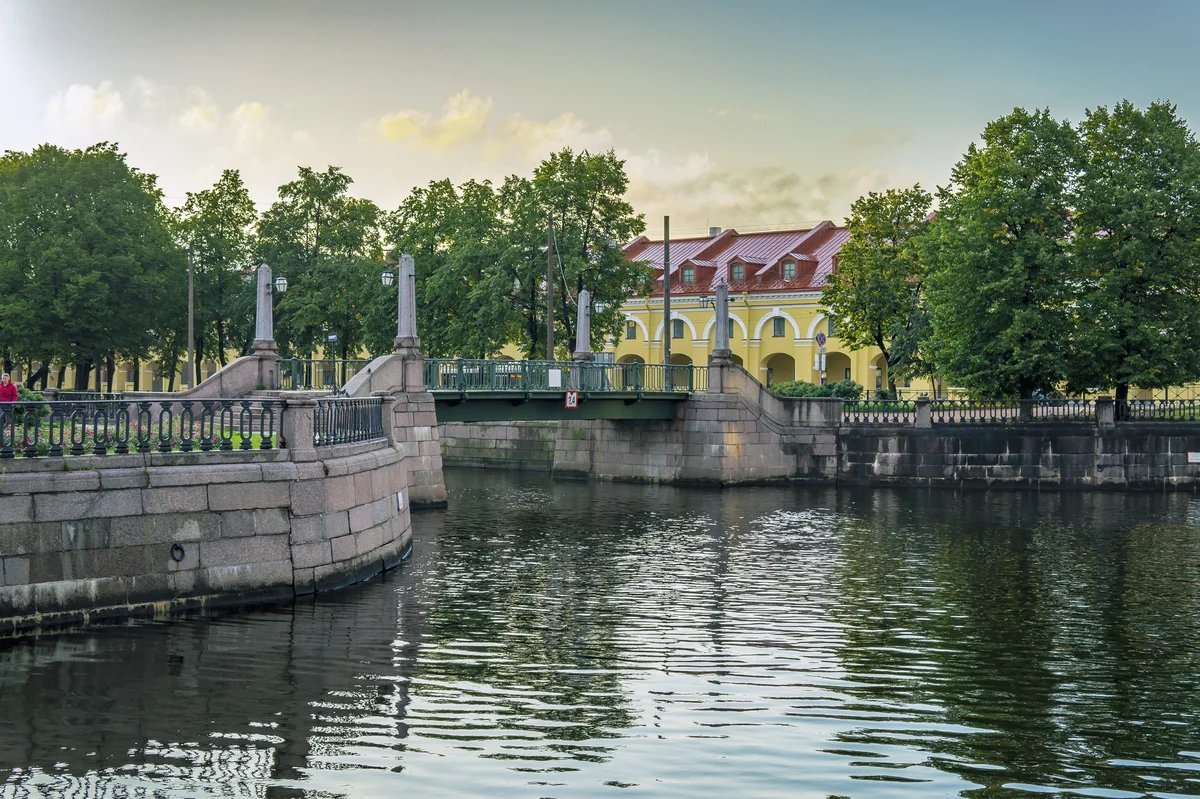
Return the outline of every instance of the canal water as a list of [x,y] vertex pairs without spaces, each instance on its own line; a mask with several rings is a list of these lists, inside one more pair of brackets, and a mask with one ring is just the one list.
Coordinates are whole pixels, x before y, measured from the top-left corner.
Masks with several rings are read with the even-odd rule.
[[450,471],[450,509],[417,515],[415,551],[404,567],[362,586],[291,606],[212,617],[110,626],[0,645],[0,797],[847,797],[1200,796],[1200,499],[1187,495],[979,492],[792,487],[713,490],[564,482],[503,473]]

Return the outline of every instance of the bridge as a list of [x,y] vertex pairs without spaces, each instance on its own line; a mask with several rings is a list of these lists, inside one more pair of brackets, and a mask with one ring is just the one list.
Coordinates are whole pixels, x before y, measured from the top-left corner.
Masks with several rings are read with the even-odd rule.
[[687,400],[691,394],[707,390],[707,368],[694,366],[584,361],[544,361],[425,359],[423,366],[423,383],[436,402],[437,422],[556,420],[666,420],[675,418],[678,404]]

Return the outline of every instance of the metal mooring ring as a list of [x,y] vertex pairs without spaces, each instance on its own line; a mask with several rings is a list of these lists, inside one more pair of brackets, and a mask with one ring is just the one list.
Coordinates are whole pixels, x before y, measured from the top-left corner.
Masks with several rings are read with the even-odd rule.
[[171,548],[170,553],[172,559],[176,562],[180,562],[184,559],[186,554],[183,546],[178,543],[174,543]]

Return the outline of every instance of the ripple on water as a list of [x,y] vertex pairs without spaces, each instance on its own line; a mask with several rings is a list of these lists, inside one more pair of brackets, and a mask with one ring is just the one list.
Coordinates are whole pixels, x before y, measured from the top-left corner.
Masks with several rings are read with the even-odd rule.
[[416,516],[417,546],[404,569],[359,588],[280,609],[163,624],[134,624],[6,645],[0,655],[0,796],[601,796],[623,791],[658,797],[839,797],[1198,796],[1200,764],[1200,540],[1187,520],[1195,507],[1186,498],[761,488],[714,491],[626,485],[561,483],[509,475],[453,473],[450,510]]

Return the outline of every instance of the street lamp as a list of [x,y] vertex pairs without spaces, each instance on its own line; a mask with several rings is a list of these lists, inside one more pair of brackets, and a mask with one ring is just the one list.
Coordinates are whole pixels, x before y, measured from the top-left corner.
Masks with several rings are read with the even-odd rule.
[[288,288],[288,280],[282,274],[274,279],[274,287],[276,291],[281,294],[286,292]]

